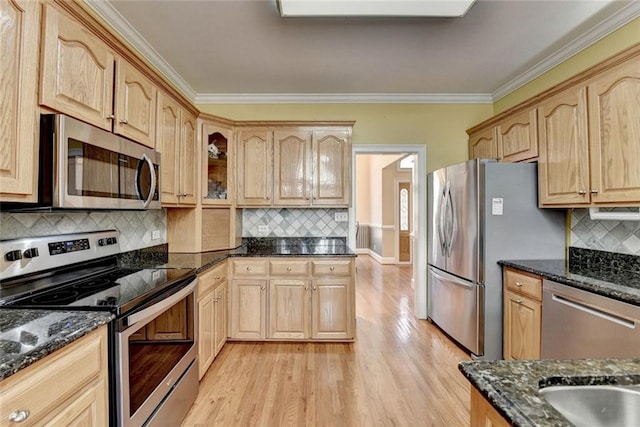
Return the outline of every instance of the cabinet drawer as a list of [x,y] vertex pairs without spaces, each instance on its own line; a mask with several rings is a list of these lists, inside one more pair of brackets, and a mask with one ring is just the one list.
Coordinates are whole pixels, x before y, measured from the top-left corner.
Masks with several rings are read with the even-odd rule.
[[268,275],[268,259],[246,259],[241,260],[232,260],[232,275],[237,277],[238,276],[260,276],[264,277],[264,276]]
[[504,274],[505,285],[507,289],[524,295],[527,295],[540,301],[542,294],[542,279],[538,276],[506,268]]
[[271,275],[282,276],[308,276],[309,264],[307,261],[293,260],[270,260],[270,271]]
[[10,425],[7,421],[11,413],[17,410],[28,410],[30,414],[28,420],[30,425],[48,415],[72,396],[103,375],[106,367],[106,326],[99,330],[73,343],[58,351],[0,383],[0,399],[3,403],[0,407],[0,425]]
[[211,291],[216,288],[219,284],[226,280],[227,276],[227,262],[223,261],[222,263],[208,270],[199,276],[198,291],[198,298],[207,295]]
[[352,267],[352,260],[336,260],[331,260],[313,261],[313,276],[350,276]]

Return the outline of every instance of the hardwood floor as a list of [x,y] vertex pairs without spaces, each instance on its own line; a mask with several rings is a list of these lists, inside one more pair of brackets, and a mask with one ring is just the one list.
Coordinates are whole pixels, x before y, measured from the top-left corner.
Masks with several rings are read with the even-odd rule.
[[356,299],[357,330],[355,343],[227,343],[202,380],[198,398],[181,426],[469,426],[470,386],[457,368],[457,362],[470,358],[431,324],[413,317],[413,293],[410,282],[411,266],[379,265],[369,257],[361,255],[357,258]]

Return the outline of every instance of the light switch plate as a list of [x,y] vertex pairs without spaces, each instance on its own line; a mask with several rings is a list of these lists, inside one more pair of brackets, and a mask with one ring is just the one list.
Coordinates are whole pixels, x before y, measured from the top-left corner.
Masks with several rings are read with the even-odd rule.
[[155,240],[160,238],[160,230],[153,230],[152,233],[152,240]]
[[334,213],[334,220],[337,222],[347,222],[348,220],[348,213],[344,212]]

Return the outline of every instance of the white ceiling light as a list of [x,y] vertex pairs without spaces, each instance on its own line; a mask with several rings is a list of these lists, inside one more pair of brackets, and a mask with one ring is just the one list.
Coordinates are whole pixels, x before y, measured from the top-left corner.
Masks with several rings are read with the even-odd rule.
[[332,16],[391,17],[459,17],[464,15],[476,0],[342,0],[276,0],[282,17],[310,17],[321,16],[328,17]]

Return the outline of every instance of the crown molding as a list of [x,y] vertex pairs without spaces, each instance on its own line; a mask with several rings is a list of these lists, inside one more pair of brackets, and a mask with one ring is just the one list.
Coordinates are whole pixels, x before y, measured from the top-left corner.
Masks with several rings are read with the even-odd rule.
[[146,59],[186,97],[193,103],[196,97],[196,93],[193,89],[178,73],[145,39],[113,6],[108,0],[84,0],[84,2],[102,18],[107,23],[136,49],[138,53]]
[[456,103],[493,103],[492,94],[400,94],[378,93],[332,94],[292,94],[196,94],[195,103],[208,104],[267,104],[290,103],[300,104],[343,103],[392,103],[415,104]]
[[584,33],[554,53],[538,63],[531,68],[497,89],[492,93],[492,100],[497,101],[521,87],[595,43],[619,28],[640,16],[640,1],[634,1],[595,27]]

